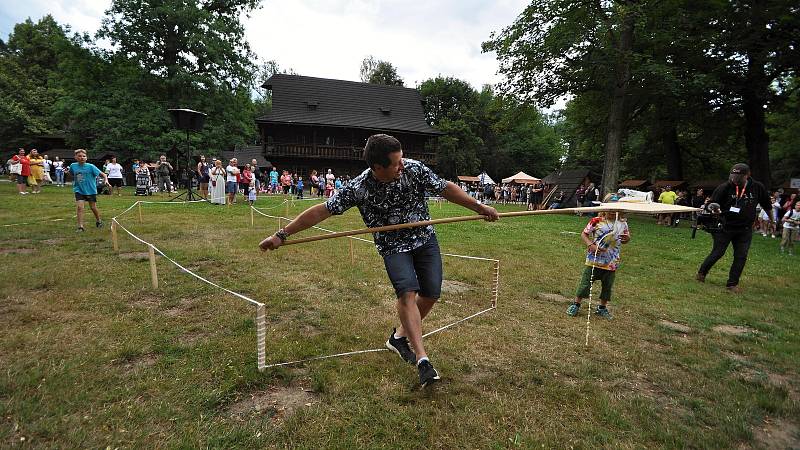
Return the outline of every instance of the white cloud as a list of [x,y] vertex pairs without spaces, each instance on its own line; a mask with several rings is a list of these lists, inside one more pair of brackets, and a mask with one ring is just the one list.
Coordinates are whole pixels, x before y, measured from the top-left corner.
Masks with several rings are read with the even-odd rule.
[[499,82],[494,54],[482,54],[480,47],[490,32],[511,24],[528,2],[519,0],[489,1],[442,1],[438,2],[402,1],[371,2],[355,0],[317,1],[268,0],[246,23],[247,38],[255,52],[264,60],[276,59],[283,68],[289,67],[304,75],[351,80],[358,80],[360,63],[365,56],[370,55],[392,62],[409,87],[438,74],[464,79],[478,89],[482,84]]
[[[490,33],[510,25],[527,4],[527,0],[443,0],[435,2],[391,0],[378,1],[358,0],[264,0],[261,8],[243,20],[246,28],[246,36],[256,54],[263,60],[275,59],[284,68],[291,68],[304,75],[351,80],[358,80],[360,63],[365,56],[370,55],[392,62],[409,87],[422,81],[438,75],[453,76],[468,81],[476,88],[499,81],[495,54],[482,54],[480,46]],[[73,31],[93,34],[100,26],[104,12],[111,5],[111,0],[0,0],[0,35],[4,40],[12,30],[13,25],[30,17],[35,21],[49,13],[60,23],[70,25]]]
[[51,14],[59,24],[70,26],[73,32],[87,32],[93,35],[99,28],[105,11],[111,4],[111,0],[0,0],[0,35],[4,40],[13,29],[14,24],[22,22],[28,18],[37,21],[46,14]]

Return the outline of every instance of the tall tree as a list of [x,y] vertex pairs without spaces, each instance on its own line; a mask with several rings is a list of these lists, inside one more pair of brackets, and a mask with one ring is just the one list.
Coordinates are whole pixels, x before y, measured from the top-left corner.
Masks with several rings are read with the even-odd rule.
[[30,19],[15,25],[13,32],[9,36],[7,45],[0,51],[0,137],[5,144],[28,145],[35,135],[56,131],[59,127],[57,122],[52,119],[52,106],[61,94],[57,80],[64,53],[72,44],[66,35],[67,31],[54,20],[52,16],[47,15],[35,23]]
[[595,2],[576,2],[568,0],[533,0],[512,25],[497,34],[493,33],[490,40],[483,43],[483,51],[496,51],[502,73],[507,78],[499,85],[501,90],[522,100],[546,107],[552,106],[559,98],[589,91],[602,91],[608,104],[605,144],[605,162],[603,168],[603,186],[606,191],[616,188],[619,171],[619,162],[626,131],[631,63],[636,23],[642,7],[638,1],[626,0]]
[[219,85],[234,89],[243,84],[249,87],[253,69],[251,61],[253,56],[244,35],[244,28],[239,18],[259,6],[260,0],[201,0],[188,2],[181,0],[113,0],[97,36],[109,39],[118,49],[119,53],[136,61],[149,72],[167,80],[167,99],[172,107],[180,106],[179,102],[190,96],[192,88],[208,88]]
[[766,109],[777,100],[776,96],[784,92],[773,89],[774,84],[781,81],[790,74],[800,72],[800,6],[796,1],[780,0],[735,0],[727,2],[712,3],[714,8],[709,11],[709,25],[715,36],[709,43],[708,57],[716,64],[715,75],[721,79],[730,91],[722,94],[732,96],[740,102],[744,120],[744,135],[748,158],[754,177],[769,186],[772,182],[769,153],[769,136],[767,132]]

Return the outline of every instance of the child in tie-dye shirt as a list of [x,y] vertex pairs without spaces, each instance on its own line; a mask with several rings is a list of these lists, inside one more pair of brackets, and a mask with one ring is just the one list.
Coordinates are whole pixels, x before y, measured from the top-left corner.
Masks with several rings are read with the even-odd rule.
[[587,250],[584,270],[577,289],[575,302],[567,309],[567,314],[574,317],[578,314],[582,300],[588,297],[592,281],[601,281],[602,287],[600,298],[600,304],[594,314],[608,319],[612,317],[606,305],[610,300],[615,274],[619,264],[622,244],[630,242],[630,235],[627,223],[622,213],[605,212],[591,219],[584,229],[581,235],[583,243],[587,246]]

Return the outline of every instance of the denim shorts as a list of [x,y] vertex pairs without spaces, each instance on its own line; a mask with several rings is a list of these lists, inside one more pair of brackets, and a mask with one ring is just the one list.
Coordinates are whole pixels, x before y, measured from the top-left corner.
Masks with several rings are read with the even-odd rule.
[[434,233],[425,244],[411,251],[392,254],[383,257],[386,270],[398,298],[406,292],[416,292],[421,296],[436,299],[440,298],[443,275],[441,254],[436,236]]
[[237,182],[233,181],[227,181],[225,187],[225,192],[228,194],[234,193],[235,194],[238,190]]

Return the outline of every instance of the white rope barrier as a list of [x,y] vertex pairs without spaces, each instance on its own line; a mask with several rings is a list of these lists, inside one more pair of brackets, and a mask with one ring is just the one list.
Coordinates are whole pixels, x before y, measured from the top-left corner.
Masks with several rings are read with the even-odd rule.
[[[494,262],[494,273],[491,294],[491,306],[468,316],[424,334],[422,337],[425,338],[450,328],[488,312],[496,309],[499,293],[499,282],[500,260],[491,258],[445,253],[441,253],[442,256],[461,258],[471,260]],[[331,355],[326,355],[291,361],[270,364],[263,366],[266,368],[294,365],[314,361],[369,353],[387,351],[389,349],[383,348],[371,349],[339,353]],[[251,206],[252,210],[265,217],[273,219],[281,219],[290,222],[292,218],[280,216],[275,216],[264,213],[257,208]],[[345,236],[349,239],[374,244],[373,241],[355,236]],[[316,226],[312,226],[312,228],[329,233],[335,233],[335,231]],[[455,304],[461,306],[454,302],[446,302]]]
[[154,245],[142,239],[134,234],[122,225],[116,217],[112,219],[114,223],[134,239],[147,246],[152,247],[154,251],[164,257],[174,265],[183,271],[201,281],[226,292],[236,297],[246,301],[256,306],[262,306],[265,304],[254,300],[244,295],[226,288],[197,274],[182,265],[167,255],[161,250]]
[[35,221],[18,223],[7,224],[1,225],[4,227],[10,227],[28,225],[32,225],[40,223],[45,223],[62,221],[71,219],[77,217],[75,214],[70,217],[66,218],[44,219]]
[[[146,201],[141,200],[136,202],[121,213],[112,218],[112,233],[116,234],[116,226],[121,229],[135,240],[148,247],[151,251],[159,254],[182,271],[199,280],[256,306],[256,315],[255,319],[257,335],[257,365],[259,370],[263,371],[267,368],[291,365],[318,360],[375,352],[386,351],[384,348],[355,351],[320,356],[293,361],[270,364],[266,364],[266,311],[265,304],[226,288],[195,273],[182,265],[151,243],[136,235],[120,223],[118,219],[136,207],[142,204],[181,204],[202,203],[206,200],[174,202]],[[427,333],[422,336],[424,338],[445,330],[468,320],[495,309],[499,292],[499,260],[489,258],[443,253],[443,256],[455,257],[474,260],[494,262],[494,277],[491,291],[492,297],[491,307],[483,310]],[[270,215],[251,205],[251,210],[265,217],[291,221],[292,219],[286,217]],[[265,210],[274,209],[285,205],[290,199],[285,199],[280,204],[267,208],[260,208]],[[358,237],[349,237],[350,239],[373,244],[371,240]],[[315,225],[314,228],[327,233],[335,232]],[[154,286],[158,285],[154,277]]]

